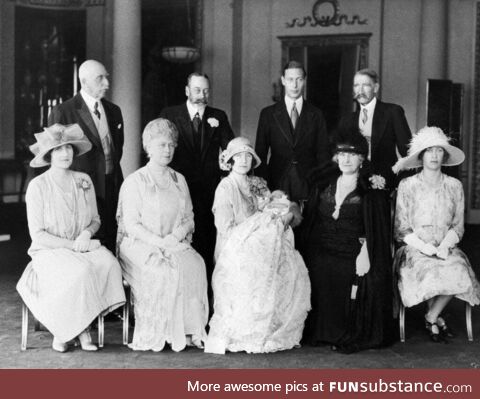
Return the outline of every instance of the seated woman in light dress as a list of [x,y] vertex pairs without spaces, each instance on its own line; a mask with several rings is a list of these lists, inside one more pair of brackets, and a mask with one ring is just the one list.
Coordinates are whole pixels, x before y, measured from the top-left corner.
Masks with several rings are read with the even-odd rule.
[[144,149],[150,159],[146,166],[141,168],[129,176],[124,182],[121,188],[117,215],[119,228],[117,240],[119,259],[123,269],[124,277],[131,286],[134,300],[135,326],[133,341],[129,346],[135,350],[146,350],[161,351],[167,342],[174,351],[182,351],[187,344],[202,347],[206,336],[205,328],[208,318],[207,284],[204,260],[190,245],[194,228],[194,217],[188,187],[184,177],[168,166],[172,160],[178,139],[178,132],[174,124],[165,119],[160,118],[150,122],[145,128],[142,137]]
[[26,192],[26,198],[28,225],[32,243],[28,253],[32,259],[17,285],[17,289],[25,303],[33,314],[54,336],[52,346],[55,351],[64,352],[68,349],[67,342],[78,336],[82,350],[94,351],[98,348],[92,343],[88,328],[91,322],[101,313],[107,313],[124,304],[125,300],[120,267],[115,257],[96,240],[92,239],[100,225],[93,184],[89,176],[69,169],[74,157],[90,150],[92,146],[78,125],[64,126],[56,124],[35,135],[37,142],[29,148],[36,155],[30,163],[31,167],[41,167],[51,165],[48,170],[31,181]]
[[290,349],[300,344],[304,323],[310,307],[310,284],[307,271],[301,255],[295,250],[292,230],[289,225],[292,218],[289,200],[281,193],[270,194],[264,180],[247,175],[251,169],[260,165],[260,160],[247,139],[240,137],[232,140],[221,155],[220,167],[231,172],[219,184],[216,191],[213,209],[217,231],[217,240],[215,252],[216,263],[212,279],[214,295],[214,314],[209,324],[210,329],[205,348],[206,353],[224,354],[226,350],[234,352],[245,351],[250,353],[269,352]]
[[442,173],[441,166],[453,166],[461,164],[465,158],[464,153],[459,149],[449,144],[448,139],[441,129],[434,127],[424,127],[412,139],[407,156],[399,160],[393,169],[397,173],[402,170],[423,167],[420,172],[401,181],[398,190],[395,221],[395,237],[397,241],[406,244],[397,251],[395,261],[399,276],[398,286],[403,303],[407,308],[427,301],[428,309],[425,315],[425,326],[433,342],[442,342],[453,336],[441,314],[444,309],[453,296],[475,305],[480,303],[480,287],[467,257],[457,246],[464,233],[464,196],[461,181]]

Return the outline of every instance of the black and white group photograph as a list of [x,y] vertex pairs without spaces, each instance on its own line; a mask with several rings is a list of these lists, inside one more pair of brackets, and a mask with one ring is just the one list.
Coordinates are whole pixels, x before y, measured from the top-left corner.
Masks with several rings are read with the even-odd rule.
[[480,0],[0,0],[0,369],[27,369],[480,369],[480,20]]

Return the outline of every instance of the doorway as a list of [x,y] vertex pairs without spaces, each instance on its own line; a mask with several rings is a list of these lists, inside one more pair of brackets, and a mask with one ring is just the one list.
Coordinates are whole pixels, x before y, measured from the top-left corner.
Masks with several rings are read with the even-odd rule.
[[323,111],[329,132],[334,129],[342,115],[354,110],[354,102],[352,98],[352,87],[354,74],[357,70],[368,66],[368,46],[370,34],[360,34],[356,35],[334,35],[287,37],[279,37],[282,44],[282,66],[289,60],[295,59],[302,62],[305,66],[308,76],[305,94],[305,98]]

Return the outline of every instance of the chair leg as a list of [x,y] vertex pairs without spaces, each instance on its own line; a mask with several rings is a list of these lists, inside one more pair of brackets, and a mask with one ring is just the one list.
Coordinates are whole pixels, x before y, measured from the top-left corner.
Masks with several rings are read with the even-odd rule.
[[104,344],[104,319],[103,315],[99,315],[98,318],[98,344],[99,348],[103,348]]
[[27,349],[28,327],[28,307],[22,301],[22,321],[21,342],[21,350],[24,351]]
[[405,341],[405,308],[403,304],[404,303],[400,303],[399,316],[399,322],[400,336],[400,340],[403,344]]
[[466,325],[467,329],[468,341],[473,341],[472,319],[471,313],[471,306],[467,301],[466,303],[466,313],[465,311],[466,319]]
[[123,308],[123,344],[128,345],[129,332],[129,328],[130,306],[130,302],[131,298],[130,287],[126,285],[126,302]]

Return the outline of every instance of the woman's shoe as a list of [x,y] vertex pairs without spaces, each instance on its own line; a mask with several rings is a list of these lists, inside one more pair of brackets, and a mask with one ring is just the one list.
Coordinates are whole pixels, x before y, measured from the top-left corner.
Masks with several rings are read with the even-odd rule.
[[58,352],[63,353],[67,351],[68,349],[68,344],[60,341],[55,337],[54,336],[52,343],[52,349]]
[[98,347],[92,343],[92,340],[89,332],[85,330],[78,337],[82,350],[87,351],[97,351]]
[[445,321],[442,317],[438,317],[436,323],[438,326],[440,330],[440,333],[443,337],[448,338],[454,338],[456,335],[447,325]]
[[444,342],[444,338],[440,335],[439,327],[438,326],[435,322],[433,323],[429,322],[425,317],[425,327],[427,330],[429,334],[431,340],[436,343],[443,342]]

